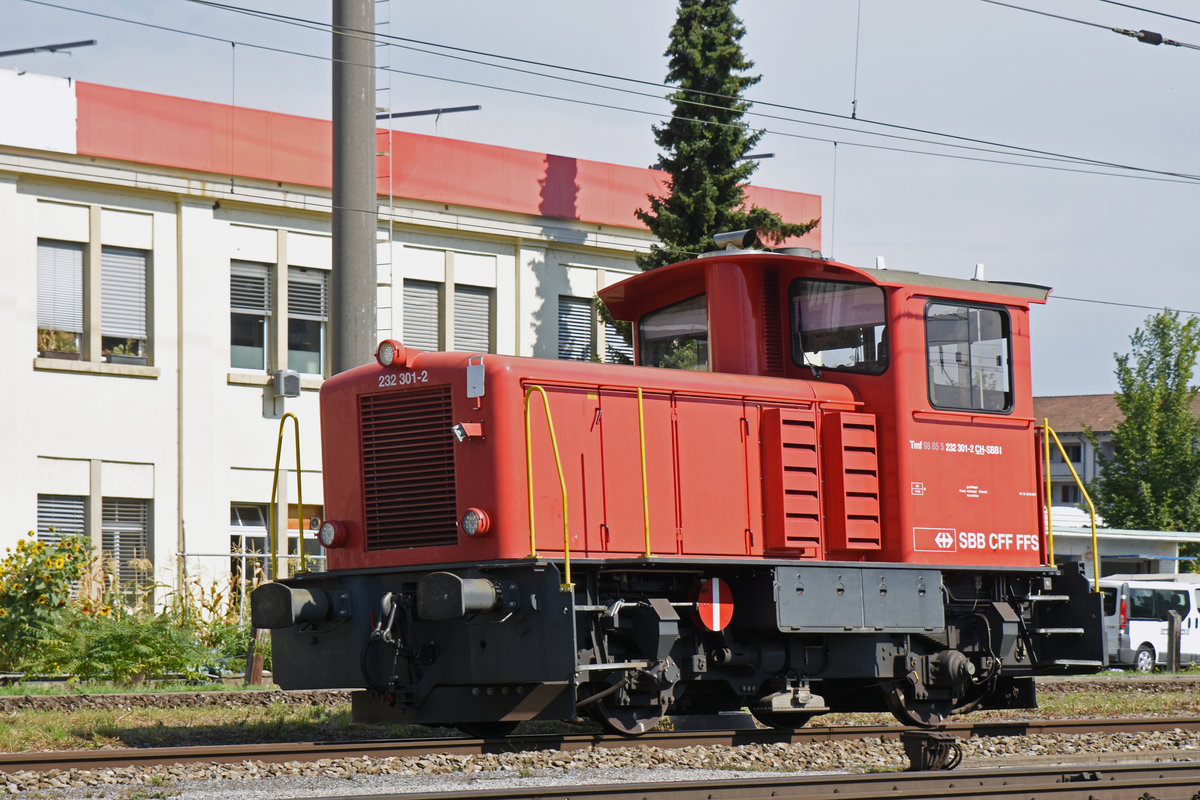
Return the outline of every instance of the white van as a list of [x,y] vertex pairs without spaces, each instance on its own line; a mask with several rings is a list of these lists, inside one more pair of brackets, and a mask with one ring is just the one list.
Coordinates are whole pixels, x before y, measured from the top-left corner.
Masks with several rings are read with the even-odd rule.
[[1165,664],[1168,646],[1168,613],[1174,609],[1181,618],[1180,663],[1187,664],[1200,662],[1200,583],[1179,580],[1175,575],[1158,577],[1143,574],[1139,576],[1110,576],[1099,581],[1099,587],[1102,592],[1107,649],[1109,662],[1114,665],[1131,666],[1142,672],[1151,672],[1156,666]]

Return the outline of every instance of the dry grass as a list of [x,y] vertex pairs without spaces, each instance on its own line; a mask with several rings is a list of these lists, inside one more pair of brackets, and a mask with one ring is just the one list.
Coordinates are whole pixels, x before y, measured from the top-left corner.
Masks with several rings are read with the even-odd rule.
[[396,737],[411,736],[418,732],[411,726],[351,726],[349,704],[331,709],[311,706],[285,706],[277,704],[268,706],[163,709],[139,708],[118,710],[82,709],[68,712],[23,710],[6,714],[0,724],[0,751],[12,752],[69,749],[97,749],[115,747],[147,747],[311,740],[320,739]]
[[1200,693],[1185,690],[1150,693],[1119,691],[1104,691],[1103,684],[1098,684],[1097,690],[1089,692],[1073,692],[1060,695],[1048,695],[1039,699],[1039,713],[1046,716],[1061,717],[1107,717],[1173,715],[1183,716],[1200,713]]
[[[171,709],[139,708],[115,710],[83,709],[72,711],[18,711],[0,715],[0,751],[12,752],[67,749],[95,749],[115,747],[142,747],[369,738],[404,738],[447,733],[445,729],[431,729],[420,726],[365,726],[351,724],[348,703],[331,707],[276,705]],[[1200,714],[1200,693],[1183,690],[1129,691],[1127,686],[1107,692],[1101,680],[1086,691],[1042,692],[1039,711],[981,711],[966,716],[964,720],[1026,719],[1037,717],[1141,716]],[[815,719],[813,725],[888,724],[892,718],[885,714],[830,714]]]

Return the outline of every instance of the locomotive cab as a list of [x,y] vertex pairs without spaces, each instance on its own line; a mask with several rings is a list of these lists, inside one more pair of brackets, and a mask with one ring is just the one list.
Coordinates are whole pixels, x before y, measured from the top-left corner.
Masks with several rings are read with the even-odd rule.
[[837,557],[912,563],[986,563],[998,550],[1003,564],[1039,565],[1043,562],[1030,373],[1028,314],[1030,302],[1044,303],[1050,290],[1037,285],[954,279],[902,271],[860,268],[784,252],[735,249],[632,277],[599,293],[616,319],[633,321],[638,364],[793,379],[848,387],[873,431],[880,487],[879,508],[860,508],[860,527],[879,531],[828,543]]

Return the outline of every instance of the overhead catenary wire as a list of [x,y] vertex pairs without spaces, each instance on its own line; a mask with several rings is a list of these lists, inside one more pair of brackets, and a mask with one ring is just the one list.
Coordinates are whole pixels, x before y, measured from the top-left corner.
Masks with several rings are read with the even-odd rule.
[[[661,96],[554,75],[413,47],[418,44],[473,56],[478,56],[658,88],[726,101],[737,101],[759,106],[854,122],[975,145],[983,152],[1002,153],[1006,150],[1031,157],[1058,159],[1108,168],[1154,173],[1191,180],[1200,179],[1197,175],[1144,168],[1039,149],[995,142],[977,137],[969,137],[863,118],[750,98],[740,98],[714,92],[680,87],[672,84],[553,64],[546,62],[396,36],[386,36],[395,46],[417,52],[535,76],[659,100]],[[195,4],[280,22],[322,32],[332,30],[326,23],[293,16],[256,10],[212,0],[186,0]],[[905,141],[913,141],[947,148],[978,149],[975,147],[918,139],[764,113],[751,108],[745,115],[767,119]],[[674,101],[702,108],[726,108],[675,95]],[[520,93],[524,91],[466,82],[471,86]],[[374,36],[373,32],[343,31],[343,35]],[[431,79],[460,83],[456,80],[435,76],[417,75]],[[776,130],[766,130],[773,135],[789,135]],[[815,138],[816,141],[834,142],[827,138]],[[556,98],[575,103],[573,98]]]
[[1200,45],[1186,43],[1166,38],[1156,32],[1144,30],[1137,31],[1111,26],[1017,5],[999,0],[979,0],[982,2],[1028,13],[1106,30],[1136,39],[1141,42],[1153,45],[1166,45],[1196,50],[1200,50]]
[[1150,9],[1114,0],[1100,0],[1098,1],[1153,15],[1199,25],[1200,25],[1200,20],[1193,19]]
[[[857,128],[829,124],[752,111],[748,114],[765,119],[789,122],[793,124],[827,128],[831,130],[858,134],[862,136],[879,137],[936,146],[940,148],[970,150],[995,155],[1032,158],[1039,160],[1070,162],[1141,174],[1124,175],[1116,173],[1097,172],[1097,170],[1061,169],[1066,172],[1114,176],[1118,178],[1141,178],[1145,176],[1162,176],[1170,182],[1191,182],[1200,181],[1200,175],[1137,167],[1127,164],[1099,160],[1013,145],[990,142],[985,139],[957,136],[910,126],[901,126],[879,121],[860,118],[853,120],[844,115],[762,101],[749,101],[759,106],[792,110],[796,112],[810,114],[903,131],[968,143],[973,145],[956,144],[902,136],[874,131],[864,131]],[[524,96],[611,110],[661,118],[662,112],[631,108],[612,103],[584,100],[580,97],[566,97],[535,91],[473,81],[393,68],[388,68],[388,72],[405,76],[425,79]],[[774,136],[826,143],[838,143],[861,148],[928,156],[957,158],[961,160],[1054,170],[1058,168],[1029,163],[998,160],[994,158],[969,158],[925,150],[915,150],[868,144],[845,139],[837,139],[830,137],[819,137],[776,130],[765,130]],[[151,23],[146,23],[141,20],[124,18],[104,13],[63,6],[47,0],[23,0],[31,4],[50,7],[65,11],[87,14],[116,22],[144,26],[148,28],[167,31],[182,35],[202,38],[206,40],[227,43],[235,43],[227,38]],[[237,6],[230,6],[207,0],[189,0],[198,4],[246,13],[251,16],[285,20],[325,32],[331,30],[329,25],[299,18],[291,18],[278,14],[241,9]],[[585,82],[561,76],[550,76],[470,59],[460,59],[491,67],[504,68],[511,71],[526,72],[544,77],[593,86],[597,88],[661,100],[661,96]],[[608,74],[571,68],[497,55],[474,52],[494,58],[507,59],[550,67],[560,70],[582,72],[630,82],[672,88],[668,85],[635,78],[625,78]],[[244,47],[262,49],[268,52],[299,56],[308,59],[324,61],[332,61],[331,57],[248,42],[235,42]],[[723,125],[718,122],[706,120],[697,120],[676,114],[676,119],[695,121],[710,125]],[[713,107],[699,101],[683,101],[697,107]],[[694,94],[728,98],[711,92],[691,92]],[[465,49],[433,44],[433,47],[445,47],[456,50]],[[372,36],[361,31],[362,36]],[[445,55],[435,53],[431,55]]]
[[[767,131],[772,135],[799,140],[841,144],[845,146],[900,153],[1073,173],[1194,185],[1200,181],[1200,175],[1148,169],[1119,164],[1033,151],[1026,153],[1011,153],[980,147],[970,147],[863,131],[823,124],[791,120],[805,124],[945,147],[1036,159],[1055,160],[1128,171],[1132,174],[1013,161],[996,158],[984,158],[881,145],[774,130]],[[647,116],[662,119],[663,112],[631,108],[614,104],[544,93],[391,68],[387,72],[507,93]],[[226,38],[64,6],[44,0],[22,0],[29,3],[167,31],[223,43],[235,43]],[[241,46],[328,62],[335,60],[330,57],[237,40]],[[741,127],[737,125],[674,115],[674,119],[724,127]],[[827,112],[810,112],[832,116],[840,116]]]
[[852,96],[851,111],[851,118],[857,119],[859,58],[861,39],[861,18],[862,0],[858,0],[856,19],[855,44],[854,67]]
[[1173,308],[1166,306],[1158,306],[1115,301],[1100,300],[1088,298],[1082,298],[1051,294],[1050,299],[1118,307],[1156,311],[1161,312],[1170,311],[1193,316],[1200,316],[1200,311]]

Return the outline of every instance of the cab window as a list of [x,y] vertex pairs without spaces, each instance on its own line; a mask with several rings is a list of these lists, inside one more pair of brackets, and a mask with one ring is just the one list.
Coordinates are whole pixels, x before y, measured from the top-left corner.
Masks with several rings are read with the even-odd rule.
[[886,370],[888,361],[885,294],[881,287],[867,284],[811,279],[795,279],[789,286],[790,323],[793,361],[798,365],[820,370],[826,369],[873,374],[880,374]]
[[925,322],[928,360],[928,387],[930,403],[936,408],[996,412],[1011,412],[1013,398],[1010,356],[1011,350],[1010,324],[1008,314],[1001,309],[931,301],[926,308]]
[[705,295],[699,295],[644,315],[638,323],[639,351],[639,365],[702,371],[707,371],[709,367],[709,356],[706,300]]

